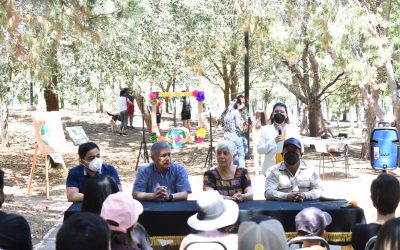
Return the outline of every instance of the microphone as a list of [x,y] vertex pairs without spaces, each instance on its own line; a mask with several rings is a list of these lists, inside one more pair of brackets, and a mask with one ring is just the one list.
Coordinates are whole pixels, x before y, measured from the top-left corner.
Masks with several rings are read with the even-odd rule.
[[278,126],[278,134],[281,135],[282,135],[282,126]]

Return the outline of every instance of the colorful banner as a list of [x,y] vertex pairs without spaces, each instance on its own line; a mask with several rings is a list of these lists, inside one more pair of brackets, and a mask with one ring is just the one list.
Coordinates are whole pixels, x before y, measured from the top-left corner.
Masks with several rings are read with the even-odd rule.
[[57,153],[62,152],[66,145],[66,141],[63,130],[61,120],[60,114],[57,110],[52,112],[33,112],[32,117],[33,122],[35,135],[39,150],[42,154]]

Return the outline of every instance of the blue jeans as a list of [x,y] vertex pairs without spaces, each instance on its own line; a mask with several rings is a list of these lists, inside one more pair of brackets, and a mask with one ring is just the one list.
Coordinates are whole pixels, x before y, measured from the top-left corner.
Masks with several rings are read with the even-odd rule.
[[249,154],[248,153],[248,141],[245,134],[241,135],[241,138],[243,142],[244,152],[245,155]]
[[244,150],[243,141],[241,137],[239,137],[239,138],[234,141],[233,141],[236,146],[237,150],[237,153],[234,162],[234,164],[239,166],[241,167],[245,167],[245,155]]

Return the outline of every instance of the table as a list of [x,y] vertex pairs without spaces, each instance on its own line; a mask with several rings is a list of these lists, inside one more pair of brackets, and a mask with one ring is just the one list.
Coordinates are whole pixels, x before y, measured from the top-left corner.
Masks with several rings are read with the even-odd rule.
[[[341,208],[340,206],[346,203],[346,200],[331,200],[325,201],[315,200],[305,201],[301,203],[282,201],[252,200],[243,202],[239,204],[240,211],[239,222],[247,220],[253,216],[258,214],[270,216],[280,221],[285,229],[287,238],[293,238],[296,233],[294,220],[297,213],[307,207],[313,206],[329,213],[332,217],[332,223],[326,229],[327,232],[325,238],[332,244],[338,244],[343,245],[348,244],[351,240],[351,228],[357,223],[365,223],[364,211],[360,208]],[[196,201],[189,200],[187,201],[165,202],[141,202],[144,208],[143,214],[139,216],[139,221],[146,229],[150,236],[151,243],[157,245],[157,240],[162,239],[168,239],[174,242],[172,243],[178,245],[184,236],[192,232],[191,228],[187,224],[187,218],[196,213],[197,209]],[[73,203],[64,214],[64,220],[72,214],[80,211],[81,203]]]

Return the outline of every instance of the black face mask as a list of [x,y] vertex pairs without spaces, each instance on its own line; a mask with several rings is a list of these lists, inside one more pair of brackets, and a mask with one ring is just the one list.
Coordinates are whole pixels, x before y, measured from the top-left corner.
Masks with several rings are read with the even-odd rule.
[[290,152],[286,152],[284,156],[284,161],[290,165],[294,165],[298,162],[300,158],[298,154],[294,151],[288,151]]
[[276,123],[280,124],[284,122],[286,118],[285,115],[284,115],[280,113],[276,113],[273,118]]

